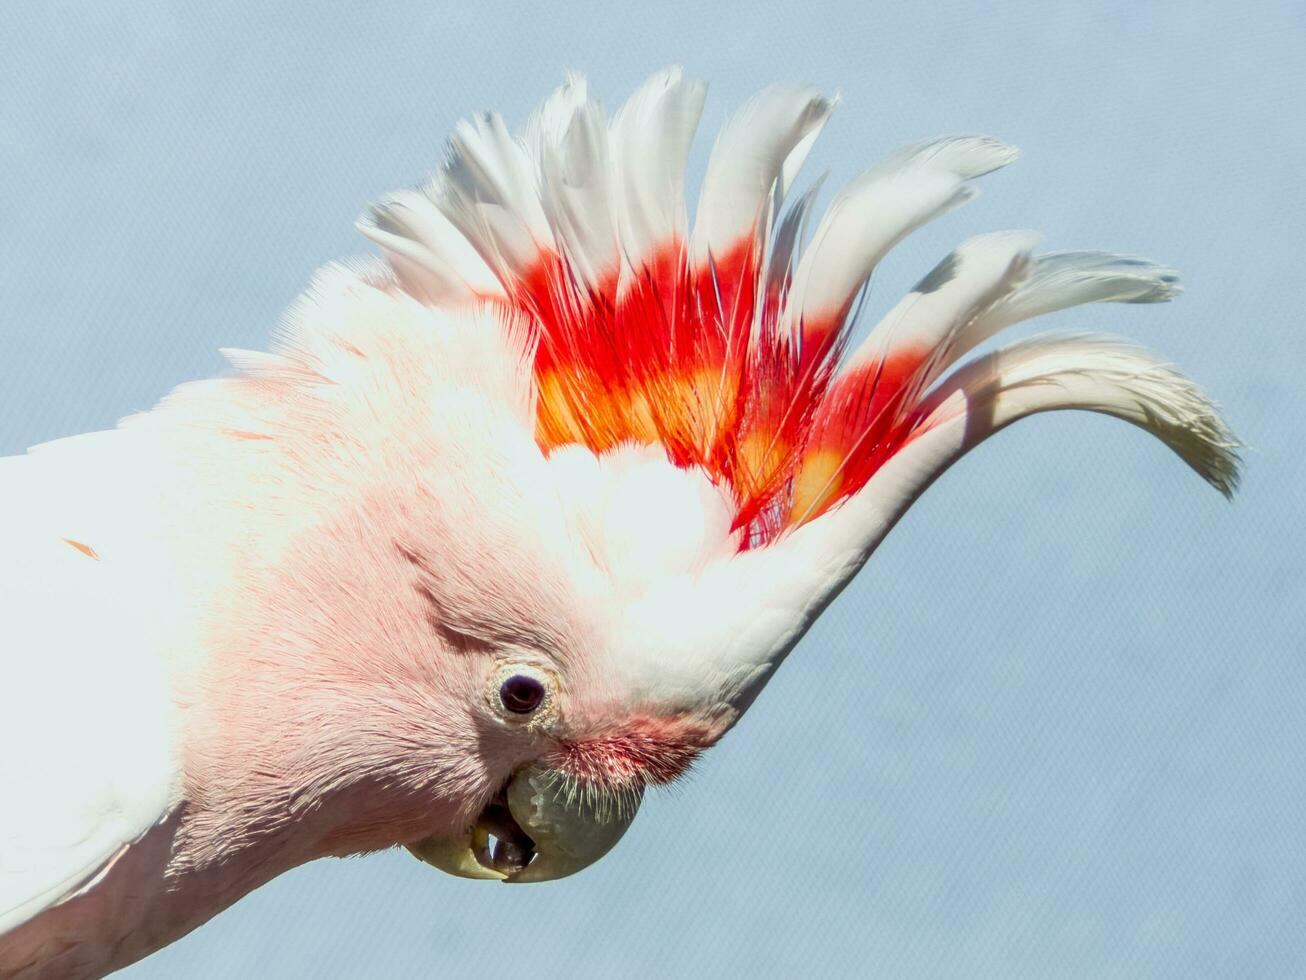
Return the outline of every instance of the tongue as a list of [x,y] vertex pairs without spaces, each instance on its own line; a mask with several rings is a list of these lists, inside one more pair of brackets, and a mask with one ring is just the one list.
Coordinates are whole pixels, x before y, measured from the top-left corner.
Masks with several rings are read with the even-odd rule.
[[534,843],[530,837],[524,833],[512,816],[507,807],[497,801],[487,806],[477,823],[496,840],[492,852],[492,867],[501,873],[510,874],[525,868],[535,856]]
[[498,839],[493,849],[492,860],[492,868],[505,874],[512,874],[525,868],[535,855],[529,844],[523,846],[517,841]]

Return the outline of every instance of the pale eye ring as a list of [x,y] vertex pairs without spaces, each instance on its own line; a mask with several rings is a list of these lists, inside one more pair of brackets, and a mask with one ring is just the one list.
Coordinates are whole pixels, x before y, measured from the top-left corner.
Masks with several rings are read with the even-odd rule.
[[513,725],[523,725],[532,729],[549,723],[557,714],[558,679],[549,668],[528,661],[500,662],[488,680],[486,694],[491,710],[503,721]]
[[523,673],[515,673],[504,679],[499,688],[499,700],[504,709],[518,715],[528,715],[535,711],[545,700],[546,690],[542,681],[537,677]]

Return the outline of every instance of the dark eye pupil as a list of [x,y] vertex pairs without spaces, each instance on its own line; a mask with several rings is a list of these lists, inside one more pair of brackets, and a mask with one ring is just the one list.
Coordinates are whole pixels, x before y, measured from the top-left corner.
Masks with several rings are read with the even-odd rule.
[[542,683],[535,678],[523,675],[514,675],[503,682],[500,689],[500,700],[506,710],[520,714],[526,714],[535,710],[543,700],[545,692]]

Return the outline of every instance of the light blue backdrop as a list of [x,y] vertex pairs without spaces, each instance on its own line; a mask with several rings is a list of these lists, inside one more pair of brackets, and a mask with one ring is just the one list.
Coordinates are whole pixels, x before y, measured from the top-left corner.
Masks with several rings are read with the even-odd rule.
[[[494,106],[518,123],[570,66],[585,71],[612,107],[648,72],[673,61],[713,83],[703,127],[709,131],[752,90],[774,80],[809,80],[845,98],[808,166],[842,181],[900,143],[944,132],[994,132],[1026,151],[1018,165],[984,181],[981,201],[914,236],[882,267],[868,312],[873,317],[961,238],[1003,226],[1042,228],[1047,247],[1114,247],[1174,263],[1188,291],[1171,307],[1099,307],[1060,315],[1056,326],[1121,331],[1166,353],[1212,390],[1251,449],[1243,492],[1231,507],[1150,439],[1119,423],[1079,414],[1032,419],[981,448],[932,488],[798,650],[742,724],[680,788],[656,795],[617,852],[577,879],[514,889],[447,878],[399,853],[305,867],[273,883],[125,977],[248,977],[757,975],[1290,977],[1306,975],[1306,612],[1303,424],[1304,18],[1298,3],[959,3],[375,4],[345,12],[240,0],[168,5],[24,2],[0,11],[0,452],[99,426],[150,404],[176,382],[220,370],[218,346],[259,346],[319,263],[368,250],[351,225],[368,200],[425,176],[458,116]],[[701,169],[711,139],[701,134],[692,165]]]

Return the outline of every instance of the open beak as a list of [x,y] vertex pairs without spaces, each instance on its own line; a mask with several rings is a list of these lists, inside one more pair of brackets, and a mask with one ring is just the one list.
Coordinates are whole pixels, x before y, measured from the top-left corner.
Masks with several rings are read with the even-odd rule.
[[421,860],[450,874],[466,878],[493,879],[516,883],[552,880],[574,874],[597,861],[613,847],[633,821],[640,802],[640,793],[619,800],[611,796],[583,789],[569,793],[567,782],[553,769],[535,764],[516,773],[467,829],[455,835],[429,837],[408,846],[410,851]]

